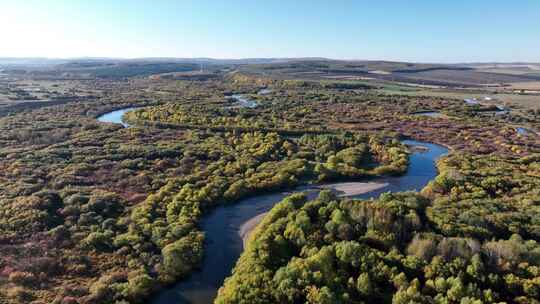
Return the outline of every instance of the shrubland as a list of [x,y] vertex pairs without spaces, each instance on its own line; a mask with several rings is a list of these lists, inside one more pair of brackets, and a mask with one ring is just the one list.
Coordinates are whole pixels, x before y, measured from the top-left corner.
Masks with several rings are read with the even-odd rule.
[[[0,117],[0,303],[140,303],[164,286],[182,279],[195,270],[204,252],[204,234],[198,223],[210,209],[249,196],[308,183],[401,174],[408,168],[408,150],[398,141],[405,137],[439,143],[452,148],[452,155],[439,161],[440,176],[419,194],[387,194],[375,201],[353,202],[338,199],[327,193],[312,203],[297,195],[278,205],[261,225],[231,279],[226,284],[217,301],[337,302],[372,301],[435,301],[451,303],[459,298],[468,300],[523,302],[538,297],[538,165],[539,139],[533,134],[518,134],[506,119],[477,113],[456,99],[396,96],[376,93],[364,86],[329,82],[272,79],[234,73],[206,81],[128,79],[121,81],[97,81],[90,84],[97,91],[95,100],[27,110]],[[132,106],[145,107],[126,115],[131,127],[99,123],[95,119],[100,113]],[[257,108],[237,108],[230,96],[239,93],[258,102]],[[434,109],[447,115],[443,118],[420,117],[412,113]],[[272,89],[269,94],[256,94],[262,88]]]

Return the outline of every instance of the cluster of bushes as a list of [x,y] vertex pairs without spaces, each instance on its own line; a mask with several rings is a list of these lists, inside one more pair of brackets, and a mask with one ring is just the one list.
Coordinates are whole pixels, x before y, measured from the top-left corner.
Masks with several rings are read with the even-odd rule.
[[438,230],[449,236],[465,236],[485,240],[494,238],[501,239],[507,239],[513,234],[519,234],[528,239],[540,240],[540,206],[540,156],[536,154],[519,158],[503,158],[495,156],[481,156],[461,155],[456,153],[451,157],[439,160],[440,175],[424,189],[424,193],[433,199],[433,204],[426,212]]

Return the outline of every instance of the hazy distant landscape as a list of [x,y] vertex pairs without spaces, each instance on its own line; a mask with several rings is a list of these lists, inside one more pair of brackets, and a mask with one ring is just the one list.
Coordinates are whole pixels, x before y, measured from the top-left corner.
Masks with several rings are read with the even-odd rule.
[[11,108],[18,109],[23,104],[34,107],[40,102],[64,102],[75,97],[92,98],[93,89],[82,90],[82,83],[110,79],[125,80],[131,77],[140,78],[149,77],[153,79],[202,80],[217,77],[225,73],[236,71],[253,75],[262,75],[280,79],[301,79],[307,81],[320,80],[350,82],[354,86],[362,85],[388,93],[401,93],[438,96],[446,94],[454,97],[477,98],[483,94],[505,96],[498,102],[517,104],[535,109],[539,107],[536,99],[540,94],[540,64],[530,63],[452,64],[420,64],[401,62],[369,61],[344,61],[319,58],[289,59],[255,59],[217,60],[208,58],[194,59],[140,59],[126,60],[101,58],[89,59],[18,59],[0,58],[0,110],[7,111]]

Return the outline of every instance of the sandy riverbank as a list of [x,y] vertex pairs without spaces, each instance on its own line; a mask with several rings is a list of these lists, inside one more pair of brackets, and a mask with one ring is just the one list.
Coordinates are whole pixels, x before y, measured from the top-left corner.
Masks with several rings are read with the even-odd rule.
[[429,151],[429,148],[422,146],[408,146],[409,150],[412,152],[416,152],[423,153]]
[[324,185],[317,188],[324,189],[329,189],[334,191],[338,193],[338,196],[342,197],[353,196],[362,194],[383,188],[389,185],[387,183],[365,182],[349,182],[345,183],[338,183]]
[[251,234],[258,224],[262,221],[264,217],[268,212],[264,212],[264,213],[258,215],[248,220],[248,221],[241,225],[239,232],[239,234],[243,241],[244,249],[245,247],[248,239]]
[[[322,189],[329,189],[337,192],[340,197],[354,196],[366,193],[386,187],[389,183],[363,182],[348,182],[346,183],[342,183],[328,184],[321,186],[317,186],[317,188]],[[267,212],[265,212],[254,217],[242,224],[239,230],[239,235],[243,240],[244,248],[251,234],[256,227],[263,219]]]

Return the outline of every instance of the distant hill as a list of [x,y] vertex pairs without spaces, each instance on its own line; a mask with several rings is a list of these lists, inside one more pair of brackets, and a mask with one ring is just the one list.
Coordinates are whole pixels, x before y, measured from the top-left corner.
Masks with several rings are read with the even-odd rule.
[[510,83],[540,81],[540,64],[534,63],[474,63],[454,64],[420,63],[374,60],[339,60],[317,57],[293,58],[254,58],[232,59],[196,58],[139,58],[133,59],[84,57],[86,58],[57,59],[41,58],[0,58],[0,68],[6,71],[15,71],[19,74],[23,73],[46,78],[68,78],[72,79],[89,78],[115,78],[142,77],[161,74],[199,71],[212,73],[221,70],[238,70],[249,73],[271,75],[278,78],[335,79],[373,79],[427,85],[458,87],[504,85]]
[[33,66],[37,66],[52,65],[65,63],[69,61],[70,60],[64,59],[60,59],[38,58],[22,58],[0,57],[0,66],[11,66],[18,65]]
[[23,65],[34,66],[39,65],[43,66],[47,65],[70,64],[98,64],[113,63],[117,64],[124,63],[165,63],[190,63],[227,64],[252,64],[275,63],[297,61],[330,60],[330,59],[314,57],[296,58],[254,58],[232,59],[197,58],[185,58],[163,57],[138,58],[130,59],[117,58],[95,57],[67,58],[27,58],[5,57],[0,57],[0,65]]

